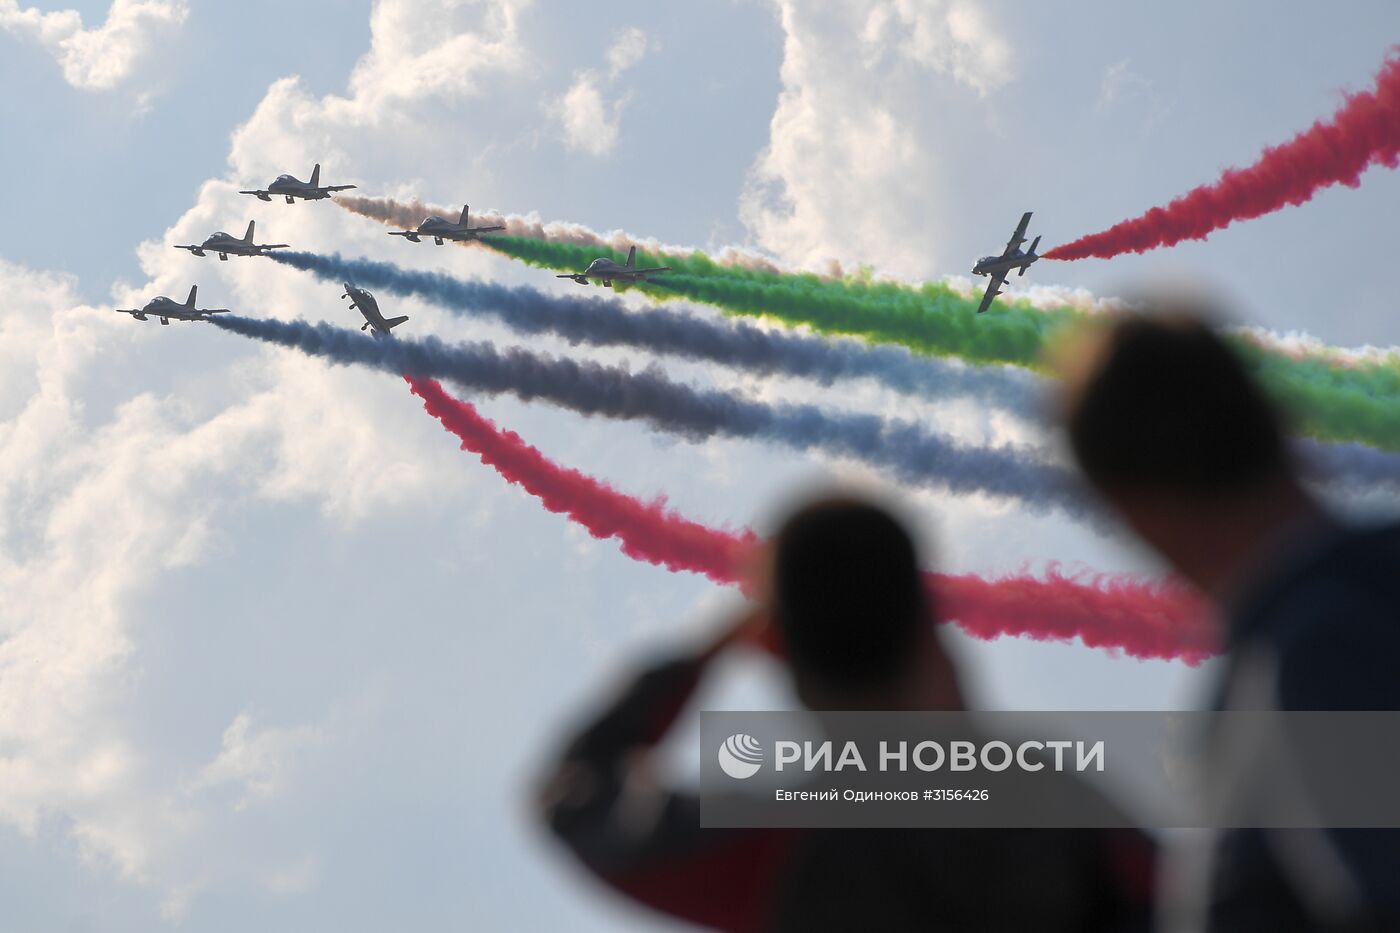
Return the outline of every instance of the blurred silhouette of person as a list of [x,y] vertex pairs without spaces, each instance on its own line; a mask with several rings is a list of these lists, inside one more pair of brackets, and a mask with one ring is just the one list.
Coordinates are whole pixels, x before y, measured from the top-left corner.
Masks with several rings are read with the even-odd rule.
[[1148,926],[1154,849],[1137,831],[1023,830],[871,830],[701,829],[697,797],[658,783],[650,766],[651,754],[687,703],[710,663],[725,649],[775,642],[791,673],[796,694],[812,710],[959,710],[964,707],[956,673],[931,622],[934,608],[911,537],[888,512],[852,499],[831,498],[814,501],[789,517],[770,546],[759,605],[725,630],[710,646],[648,668],[568,743],[541,796],[547,824],[588,870],[620,893],[673,917],[721,930],[936,930],[1043,931],[1140,930]]
[[[1280,415],[1251,377],[1241,357],[1190,307],[1163,301],[1153,314],[1124,315],[1077,342],[1065,356],[1064,414],[1071,449],[1086,478],[1138,536],[1215,603],[1223,619],[1226,656],[1213,706],[1223,710],[1400,710],[1400,527],[1351,527],[1330,512],[1300,481]],[[1210,865],[1184,890],[1163,896],[1172,929],[1247,930],[1400,930],[1400,832],[1385,830],[1241,830],[1219,832],[1205,849]]]

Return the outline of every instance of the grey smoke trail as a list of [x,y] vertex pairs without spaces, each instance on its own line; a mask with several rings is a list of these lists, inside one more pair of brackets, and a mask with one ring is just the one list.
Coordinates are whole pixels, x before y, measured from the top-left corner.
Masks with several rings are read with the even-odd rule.
[[[554,221],[545,224],[539,217],[483,211],[472,214],[473,222],[485,225],[504,225],[504,235],[624,253],[632,246],[649,253],[691,253],[691,248],[665,245],[656,240],[633,237],[620,230],[604,235],[582,224]],[[386,198],[339,195],[332,200],[339,206],[353,213],[390,225],[413,230],[426,216],[435,215],[456,219],[461,207],[438,207],[416,200],[401,202]],[[782,269],[767,257],[727,245],[711,256],[719,264],[778,273]],[[833,263],[833,274],[839,274],[839,268]]]
[[1400,454],[1350,442],[1323,442],[1308,438],[1299,438],[1294,441],[1294,449],[1304,473],[1312,481],[1325,484],[1342,493],[1400,492]]
[[671,381],[654,367],[642,371],[537,354],[518,347],[500,350],[485,341],[448,345],[432,336],[421,339],[370,339],[356,331],[302,321],[287,322],[221,315],[211,322],[222,329],[306,352],[338,363],[368,365],[394,373],[447,379],[484,394],[510,393],[524,400],[540,399],[580,413],[641,422],[694,441],[716,435],[770,440],[800,451],[822,451],[871,463],[912,484],[943,487],[955,493],[981,493],[1018,498],[1036,512],[1058,507],[1074,517],[1094,521],[1100,518],[1067,471],[1013,447],[980,448],[957,446],[909,422],[891,421],[870,414],[830,413],[811,405],[769,404]]
[[688,359],[709,361],[762,374],[777,373],[811,379],[826,385],[846,378],[868,378],[899,391],[927,397],[967,396],[1035,421],[1038,417],[1039,378],[1027,372],[999,366],[981,367],[915,354],[902,346],[806,335],[788,330],[768,330],[742,321],[715,321],[686,306],[669,305],[635,312],[618,299],[550,294],[528,286],[509,286],[458,278],[441,273],[408,270],[390,263],[303,252],[285,252],[271,255],[274,260],[331,281],[351,281],[358,285],[420,298],[459,313],[467,309],[494,316],[519,332],[556,334],[574,344],[635,347]]

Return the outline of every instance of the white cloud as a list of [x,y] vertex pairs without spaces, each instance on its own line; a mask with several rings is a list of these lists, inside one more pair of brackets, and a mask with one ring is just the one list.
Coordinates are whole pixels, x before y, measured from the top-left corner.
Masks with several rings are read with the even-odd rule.
[[349,81],[349,99],[329,97],[322,103],[333,110],[332,119],[354,115],[373,123],[395,115],[395,101],[423,102],[441,96],[472,96],[480,93],[482,76],[499,76],[521,70],[526,64],[519,34],[520,16],[532,0],[430,0],[426,2],[382,2],[375,4],[371,18],[372,47],[356,66]]
[[[440,102],[477,98],[484,92],[484,81],[512,81],[532,67],[519,32],[521,16],[533,0],[385,0],[373,6],[370,50],[356,63],[348,83],[348,93],[317,96],[309,93],[297,75],[274,81],[250,119],[235,131],[229,161],[236,181],[261,184],[282,171],[309,172],[312,162],[322,162],[324,179],[354,160],[361,164],[412,158],[421,163],[425,151],[442,146],[442,115],[433,110]],[[373,148],[363,144],[370,133],[376,138]]]
[[[343,384],[354,376],[286,355],[239,361],[212,386],[189,383],[179,395],[137,394],[102,416],[100,386],[129,379],[130,358],[152,339],[170,340],[175,327],[148,329],[76,301],[72,279],[37,273],[0,261],[0,290],[18,300],[0,311],[0,359],[5,365],[5,397],[21,399],[0,426],[0,695],[0,821],[32,835],[47,815],[64,814],[84,852],[133,879],[175,883],[165,860],[199,820],[192,804],[172,798],[174,788],[133,734],[124,713],[133,685],[128,667],[141,622],[131,611],[167,571],[201,562],[218,546],[211,530],[224,515],[255,500],[319,499],[330,517],[349,522],[377,507],[452,489],[461,474],[447,455],[398,458],[388,452],[410,444],[387,415],[372,429],[376,400]],[[276,784],[274,755],[306,735],[300,731],[252,733],[241,719],[225,735],[224,752],[205,773],[206,782],[238,778],[255,797]]]
[[1175,106],[1174,101],[1163,94],[1153,81],[1132,70],[1128,58],[1106,65],[1100,84],[1095,110],[1105,115],[1120,111],[1139,123],[1139,133],[1145,136],[1155,130],[1169,117]]
[[608,66],[609,78],[615,80],[641,60],[649,50],[649,41],[645,32],[638,27],[629,27],[621,32],[605,55]]
[[598,75],[590,70],[580,73],[567,91],[552,104],[550,111],[560,124],[564,140],[569,148],[596,156],[604,156],[615,148],[620,133],[620,119],[623,100],[605,101],[601,90]]
[[251,716],[245,712],[237,715],[223,733],[221,749],[217,756],[202,769],[190,789],[196,791],[231,784],[240,786],[243,792],[234,808],[242,809],[254,802],[272,797],[278,790],[289,759],[317,738],[317,732],[308,726],[286,729],[268,728],[255,731]]
[[650,46],[647,36],[640,28],[630,27],[619,34],[605,54],[607,65],[606,75],[591,69],[580,70],[565,93],[548,104],[547,111],[559,124],[566,144],[569,148],[598,157],[606,155],[615,148],[619,137],[622,112],[629,98],[625,94],[608,99],[604,96],[622,76],[645,56]]
[[1130,70],[1128,60],[1124,59],[1107,66],[1101,79],[1097,105],[1100,110],[1106,109],[1114,105],[1120,98],[1136,89],[1150,89],[1150,82]]
[[[132,707],[143,621],[136,610],[171,569],[200,564],[219,552],[228,518],[259,502],[312,502],[332,521],[346,526],[407,503],[450,498],[470,477],[429,418],[402,419],[407,391],[398,382],[279,351],[261,351],[203,325],[149,327],[78,300],[76,281],[0,261],[0,288],[9,298],[0,313],[0,652],[0,821],[28,835],[59,818],[87,858],[159,890],[167,918],[179,919],[209,879],[185,856],[214,819],[214,787],[236,786],[240,805],[269,797],[285,778],[285,758],[316,735],[308,729],[258,729],[242,714],[225,730],[219,755],[194,773],[171,770],[143,740]],[[374,6],[371,48],[354,69],[347,96],[311,97],[294,77],[275,82],[248,122],[235,133],[229,159],[236,175],[249,180],[323,158],[328,176],[370,125],[395,125],[440,98],[452,101],[481,94],[483,76],[505,81],[526,64],[514,24],[527,0],[506,3],[386,0]],[[157,293],[183,295],[196,269],[207,305],[271,311],[325,307],[330,289],[306,276],[258,262],[198,265],[168,244],[207,234],[250,209],[234,183],[211,179],[164,237],[139,248],[147,282],[113,288],[116,306],[128,307]],[[383,239],[327,204],[320,211],[282,211],[266,225],[282,239],[345,248]],[[134,48],[156,5],[117,2],[103,31],[116,55]],[[77,15],[18,12],[0,8],[56,47],[79,28]],[[214,366],[166,349],[154,371],[140,365],[152,348],[196,336],[199,353],[214,353]],[[310,885],[314,874],[299,863],[266,883],[271,890],[294,891]],[[412,139],[388,133],[403,146],[380,149],[407,167],[422,156]],[[176,387],[169,391],[130,391],[134,372]]]
[[169,36],[186,20],[189,11],[186,0],[114,0],[101,27],[84,28],[81,13],[72,9],[44,12],[35,7],[20,8],[18,0],[0,0],[0,27],[38,42],[60,64],[67,83],[85,90],[109,90],[130,76],[139,60],[160,38]]
[[984,96],[1007,82],[1012,75],[1010,49],[976,4],[963,0],[947,3],[942,0],[895,0],[869,5],[860,37],[868,59],[892,53],[941,74],[946,74]]
[[939,271],[927,267],[931,240],[938,232],[936,195],[939,166],[933,153],[936,134],[947,131],[946,123],[930,112],[926,90],[929,72],[949,77],[955,86],[984,97],[1013,78],[1010,49],[973,4],[932,0],[869,0],[839,4],[776,0],[785,36],[781,92],[770,126],[770,142],[756,159],[740,203],[741,217],[761,245],[794,264],[816,269],[857,256],[874,261],[885,271],[918,278]]

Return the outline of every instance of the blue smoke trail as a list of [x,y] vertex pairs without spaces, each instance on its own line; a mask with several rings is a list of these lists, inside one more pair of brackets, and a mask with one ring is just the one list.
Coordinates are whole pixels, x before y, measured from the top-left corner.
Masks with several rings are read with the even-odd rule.
[[867,414],[830,413],[810,404],[770,404],[672,381],[654,367],[636,373],[624,367],[547,356],[516,347],[500,350],[490,343],[474,342],[450,345],[434,337],[370,339],[356,331],[302,321],[288,322],[222,315],[211,320],[219,328],[308,353],[337,363],[367,365],[393,373],[446,379],[483,394],[509,393],[524,400],[543,400],[586,415],[638,421],[694,441],[714,436],[766,439],[800,451],[824,451],[885,469],[901,480],[916,485],[942,487],[956,493],[982,493],[1019,499],[1036,512],[1058,507],[1074,517],[1094,521],[1101,519],[1067,471],[1025,451],[1009,447],[963,447],[925,431],[921,426]]
[[457,278],[443,273],[408,270],[390,263],[305,252],[271,253],[274,260],[334,282],[351,281],[357,285],[417,297],[458,313],[469,310],[494,317],[523,334],[550,333],[575,344],[635,347],[688,359],[713,362],[761,374],[781,374],[810,379],[827,386],[840,379],[869,378],[895,390],[925,397],[971,397],[1029,419],[1036,417],[1038,380],[1033,374],[1007,367],[975,367],[956,361],[919,356],[901,346],[868,344],[848,338],[828,339],[794,332],[768,330],[746,322],[709,320],[688,306],[667,306],[638,311],[613,298],[556,295],[527,286],[509,286]]

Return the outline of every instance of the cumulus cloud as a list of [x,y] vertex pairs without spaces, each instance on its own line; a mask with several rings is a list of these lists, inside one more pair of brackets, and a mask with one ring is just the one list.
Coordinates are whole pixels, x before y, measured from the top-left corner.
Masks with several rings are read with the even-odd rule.
[[761,245],[792,263],[816,269],[855,256],[876,260],[886,271],[912,276],[930,275],[927,260],[938,204],[929,202],[940,169],[933,154],[934,133],[947,128],[928,114],[928,75],[944,76],[965,93],[987,97],[1013,78],[1011,50],[972,3],[934,0],[866,0],[842,4],[777,0],[776,5],[784,35],[781,93],[770,126],[770,141],[753,164],[740,204],[740,216]]
[[45,12],[35,7],[20,8],[18,0],[0,0],[0,28],[36,41],[58,62],[68,83],[84,90],[96,91],[111,89],[129,77],[140,59],[161,37],[168,36],[186,20],[189,11],[186,0],[114,0],[101,27],[85,28],[80,12],[72,9]]
[[[345,94],[312,95],[298,76],[288,76],[273,83],[250,118],[235,131],[229,161],[236,179],[261,185],[282,171],[309,172],[312,163],[323,162],[323,178],[328,178],[353,160],[361,167],[374,168],[412,154],[420,162],[425,151],[443,146],[444,120],[434,109],[444,101],[459,102],[481,96],[487,81],[512,81],[532,67],[520,33],[521,18],[533,0],[387,0],[374,4],[370,22],[370,50],[355,64]],[[372,132],[376,146],[363,145]]]
[[[144,742],[133,716],[134,654],[144,635],[140,608],[167,572],[203,563],[219,553],[227,519],[260,502],[314,503],[328,520],[348,527],[379,511],[453,495],[467,479],[457,454],[426,419],[403,419],[406,391],[391,380],[325,366],[294,354],[266,353],[195,325],[152,327],[80,301],[76,279],[0,262],[0,406],[0,767],[0,824],[31,836],[57,818],[88,858],[160,890],[166,916],[179,918],[206,881],[185,854],[209,825],[215,788],[236,787],[239,806],[267,799],[284,781],[286,758],[317,736],[313,729],[260,729],[246,713],[227,725],[217,757],[181,773]],[[312,97],[295,78],[277,82],[234,137],[229,160],[236,176],[252,178],[321,159],[329,172],[372,124],[388,125],[439,97],[450,102],[480,94],[486,73],[507,80],[526,60],[514,28],[526,1],[463,3],[446,0],[385,0],[374,5],[371,48],[356,66],[346,94]],[[146,282],[113,287],[114,306],[130,308],[159,292],[183,298],[195,260],[169,248],[241,218],[250,204],[228,180],[209,180],[189,210],[159,240],[139,247]],[[204,304],[287,315],[328,305],[325,289],[301,276],[271,274],[263,263],[197,265]],[[346,215],[328,205],[320,211],[284,211],[266,225],[281,238],[359,250],[383,233],[344,224]],[[20,23],[57,47],[80,29],[76,14],[34,14],[0,2],[0,23]],[[117,2],[105,30],[119,52],[132,46],[131,23],[149,23],[158,4]],[[195,336],[201,360],[185,360],[168,345]],[[303,873],[269,885],[293,890],[308,883]],[[410,138],[387,157],[422,155]],[[154,380],[172,389],[144,390]]]
[[466,0],[430,0],[426,2],[381,2],[374,5],[371,20],[372,47],[357,64],[350,79],[348,98],[328,97],[323,103],[334,111],[332,118],[356,116],[374,123],[394,115],[394,101],[423,102],[446,96],[472,96],[480,93],[482,76],[508,74],[519,71],[527,64],[519,33],[521,13],[530,6],[530,0]]
[[619,137],[622,112],[629,97],[625,94],[608,98],[618,80],[645,56],[649,49],[649,40],[641,29],[632,27],[621,31],[605,54],[606,72],[584,69],[576,73],[573,82],[564,94],[549,103],[547,110],[559,124],[565,143],[569,148],[598,157],[606,155],[615,149]]
[[[136,608],[166,572],[206,560],[216,549],[219,518],[259,500],[319,499],[331,518],[345,522],[374,508],[452,488],[457,471],[447,456],[416,455],[400,461],[385,450],[410,446],[390,429],[361,427],[376,401],[336,383],[349,373],[328,373],[291,357],[238,361],[230,385],[188,387],[176,395],[141,391],[102,413],[101,386],[128,382],[130,361],[152,339],[170,340],[175,327],[150,329],[77,300],[75,281],[0,261],[0,290],[12,298],[0,312],[0,359],[4,369],[3,397],[18,403],[0,414],[0,759],[0,822],[32,835],[47,817],[62,813],[84,852],[132,879],[169,885],[167,893],[178,893],[168,860],[198,824],[197,807],[182,798],[136,737],[123,713],[132,689],[129,661],[142,632]],[[225,732],[223,753],[202,773],[204,785],[240,780],[251,798],[275,788],[279,756],[308,735],[302,730],[252,730],[244,717]]]

